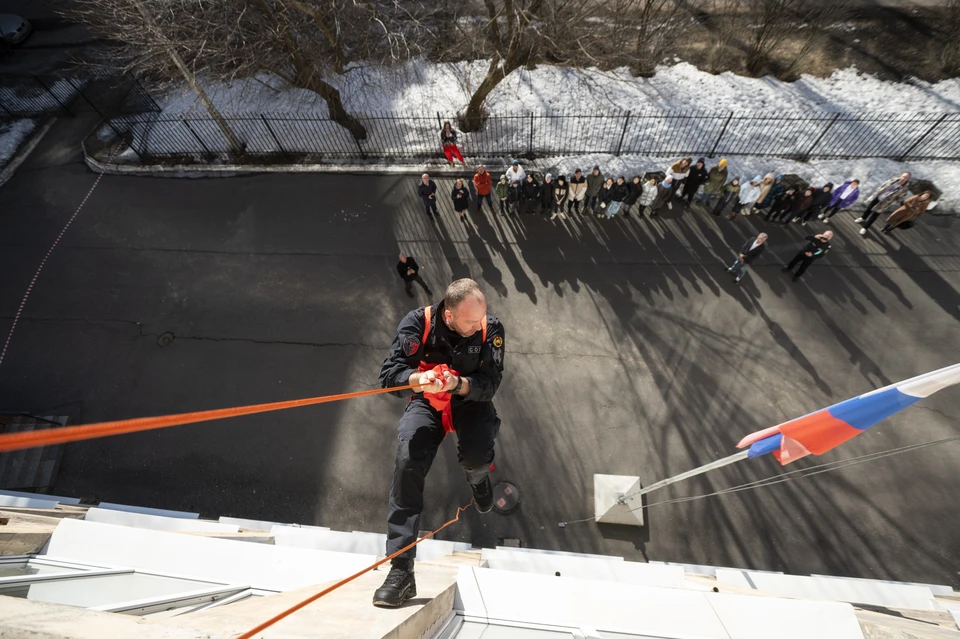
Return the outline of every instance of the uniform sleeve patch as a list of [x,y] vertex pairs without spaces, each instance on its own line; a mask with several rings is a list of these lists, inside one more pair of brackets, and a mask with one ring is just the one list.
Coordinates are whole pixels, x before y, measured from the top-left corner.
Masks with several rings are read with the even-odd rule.
[[498,349],[503,347],[503,339],[502,337],[498,335],[493,338],[492,343],[493,347]]
[[404,354],[408,357],[412,356],[418,352],[420,345],[420,339],[415,336],[408,336],[403,339],[402,346]]

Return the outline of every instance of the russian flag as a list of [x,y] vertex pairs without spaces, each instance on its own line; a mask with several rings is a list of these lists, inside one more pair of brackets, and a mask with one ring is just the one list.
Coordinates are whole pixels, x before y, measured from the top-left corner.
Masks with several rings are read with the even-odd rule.
[[755,432],[745,437],[738,443],[737,448],[749,447],[748,457],[752,458],[771,453],[783,466],[808,455],[820,455],[840,445],[881,421],[920,400],[946,387],[960,383],[960,363],[906,380],[856,397],[767,429]]

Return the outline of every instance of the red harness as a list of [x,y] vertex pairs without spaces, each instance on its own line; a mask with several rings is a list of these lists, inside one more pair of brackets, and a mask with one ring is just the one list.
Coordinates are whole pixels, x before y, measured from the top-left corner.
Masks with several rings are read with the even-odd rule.
[[[424,394],[424,396],[435,410],[441,413],[441,421],[445,434],[454,432],[451,407],[452,393],[448,392]],[[418,368],[419,372],[434,371],[438,377],[442,377],[444,372],[449,372],[456,377],[458,373],[446,364],[433,365],[421,360]],[[432,306],[427,306],[424,310],[425,326],[421,344],[425,351],[431,327]],[[482,327],[482,342],[486,342],[487,326],[486,314],[481,321]]]

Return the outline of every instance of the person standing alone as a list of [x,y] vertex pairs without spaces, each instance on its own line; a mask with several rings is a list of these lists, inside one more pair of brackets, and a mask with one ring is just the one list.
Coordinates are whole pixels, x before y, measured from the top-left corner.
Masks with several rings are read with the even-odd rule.
[[424,203],[426,213],[429,219],[432,213],[433,217],[438,217],[438,211],[436,203],[436,193],[437,189],[436,184],[432,181],[427,173],[424,173],[421,178],[421,182],[418,186],[418,193]]
[[[399,423],[395,468],[388,501],[386,555],[391,555],[413,543],[418,538],[425,480],[440,445],[448,433],[456,433],[459,463],[473,492],[474,504],[481,513],[488,513],[494,504],[489,472],[495,456],[494,446],[501,422],[492,401],[502,381],[505,332],[499,319],[488,313],[485,299],[476,282],[470,279],[460,279],[449,285],[440,304],[412,310],[402,320],[379,375],[380,387],[389,388],[411,385],[419,390],[398,391],[393,394],[409,399]],[[417,594],[414,573],[415,546],[392,560],[391,569],[382,585],[373,595],[373,606],[397,607]]]
[[787,265],[782,268],[782,272],[787,272],[792,270],[796,264],[800,263],[801,265],[797,272],[793,276],[793,281],[797,281],[815,260],[822,258],[831,248],[830,240],[833,238],[833,232],[829,230],[821,234],[807,236],[808,243],[802,248]]
[[414,282],[418,283],[430,297],[434,294],[419,274],[420,267],[412,256],[408,256],[403,253],[399,253],[399,261],[396,268],[399,274],[405,283],[405,291],[409,297],[414,297],[412,287]]
[[760,233],[754,238],[747,240],[741,248],[737,258],[727,270],[735,275],[735,283],[739,283],[745,275],[747,270],[747,266],[750,264],[764,252],[766,248],[765,243],[768,237],[766,233]]

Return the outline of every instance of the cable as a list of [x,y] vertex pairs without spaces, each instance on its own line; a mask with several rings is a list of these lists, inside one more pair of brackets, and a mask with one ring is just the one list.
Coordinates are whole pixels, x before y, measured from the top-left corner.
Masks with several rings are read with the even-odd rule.
[[241,635],[236,639],[251,639],[256,633],[260,632],[322,597],[398,556],[439,532],[448,526],[458,521],[461,513],[473,504],[474,500],[472,497],[467,504],[458,508],[454,518],[445,523],[434,531],[430,532],[414,542],[352,575],[313,595],[278,614],[249,631]]
[[[947,438],[871,453],[845,460],[839,460],[788,472],[777,476],[749,482],[710,493],[670,499],[639,506],[628,511],[631,512],[660,505],[682,503],[775,485],[784,482],[793,481],[858,464],[936,445],[960,440],[960,435]],[[595,521],[597,516],[576,520],[559,522],[559,527],[590,521]],[[636,492],[629,496],[636,496]]]
[[406,385],[392,388],[368,390],[342,394],[210,410],[162,416],[139,418],[42,430],[0,434],[0,453],[34,447],[72,442],[107,436],[131,433],[186,424],[293,408],[418,388],[423,385]]

